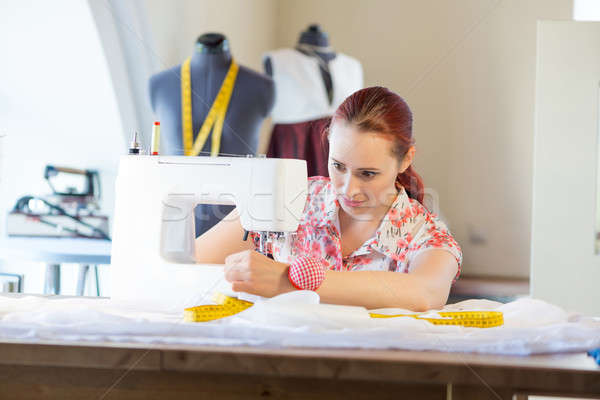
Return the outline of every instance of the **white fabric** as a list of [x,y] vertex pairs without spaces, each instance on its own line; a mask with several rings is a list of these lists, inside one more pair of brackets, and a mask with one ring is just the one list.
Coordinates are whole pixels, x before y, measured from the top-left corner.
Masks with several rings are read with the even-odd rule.
[[[71,298],[63,299],[36,297],[13,298],[0,296],[0,339],[130,342],[199,345],[302,346],[315,347],[425,350],[523,355],[538,353],[553,353],[589,350],[600,346],[600,318],[586,317],[576,313],[568,313],[558,307],[537,299],[523,298],[507,304],[486,300],[469,300],[446,306],[443,310],[495,310],[503,312],[505,325],[493,328],[471,328],[437,325],[407,317],[381,319],[371,318],[365,308],[319,304],[319,297],[315,292],[296,291],[265,300],[258,299],[255,305],[235,316],[207,323],[183,323],[181,314],[166,314],[137,309],[108,299]],[[374,310],[383,313],[408,312],[400,309]]]
[[285,48],[268,52],[262,56],[271,60],[272,70],[272,75],[275,85],[275,102],[271,115],[273,123],[294,123],[312,120],[331,115],[343,101],[348,96],[363,87],[363,76],[362,67],[359,61],[342,53],[337,53],[335,58],[329,62],[333,91],[333,100],[330,106],[327,96],[327,91],[319,67],[318,61],[314,57],[308,56],[294,49]]

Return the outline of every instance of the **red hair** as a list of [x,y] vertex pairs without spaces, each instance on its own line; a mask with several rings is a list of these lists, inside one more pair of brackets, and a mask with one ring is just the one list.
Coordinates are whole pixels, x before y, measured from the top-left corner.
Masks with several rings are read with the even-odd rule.
[[[409,148],[415,143],[412,133],[412,113],[406,102],[397,94],[384,87],[370,87],[357,91],[348,97],[344,101],[337,109],[331,120],[330,125],[339,120],[355,126],[362,132],[375,132],[390,136],[393,140],[392,152],[401,163]],[[405,171],[396,177],[396,188],[404,187],[409,197],[417,200],[423,205],[424,189],[423,180],[410,165]]]

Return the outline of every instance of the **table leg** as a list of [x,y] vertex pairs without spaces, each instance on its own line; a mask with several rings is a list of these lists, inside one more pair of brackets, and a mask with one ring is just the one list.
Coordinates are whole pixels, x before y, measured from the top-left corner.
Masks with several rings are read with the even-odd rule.
[[0,276],[5,276],[15,278],[17,279],[17,285],[16,290],[19,294],[23,292],[23,285],[24,275],[11,273],[6,273],[0,272]]
[[89,269],[89,265],[84,264],[80,264],[78,270],[78,277],[76,291],[76,295],[78,296],[82,296],[84,295],[86,280]]
[[56,295],[60,294],[60,264],[47,264],[46,266],[45,283],[44,294],[54,294]]
[[99,298],[100,296],[100,286],[98,269],[98,265],[94,265],[95,278],[96,288],[96,293]]

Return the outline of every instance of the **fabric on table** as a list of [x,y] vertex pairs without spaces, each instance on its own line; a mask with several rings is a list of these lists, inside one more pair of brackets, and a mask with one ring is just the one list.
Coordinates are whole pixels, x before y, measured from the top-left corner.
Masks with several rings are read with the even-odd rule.
[[[311,291],[296,291],[267,299],[260,300],[246,311],[228,318],[206,323],[185,323],[181,313],[173,314],[156,313],[106,299],[75,298],[57,299],[38,297],[17,298],[0,296],[0,339],[18,339],[32,341],[72,341],[91,342],[95,341],[227,346],[238,345],[284,347],[358,348],[381,349],[425,350],[519,355],[584,351],[600,347],[600,319],[567,312],[558,307],[538,299],[522,298],[506,304],[487,300],[472,299],[445,306],[444,311],[471,310],[494,310],[503,312],[505,324],[499,327],[481,329],[439,325],[407,317],[393,318],[370,318],[367,310],[361,307],[320,304],[318,294]],[[409,311],[398,309],[373,310],[380,313],[400,313]]]

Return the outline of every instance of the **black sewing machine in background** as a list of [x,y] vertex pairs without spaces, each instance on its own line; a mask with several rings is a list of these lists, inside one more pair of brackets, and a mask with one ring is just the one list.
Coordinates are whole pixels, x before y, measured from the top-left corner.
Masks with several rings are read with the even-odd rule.
[[39,196],[29,195],[19,198],[7,217],[7,236],[62,237],[79,237],[110,240],[108,233],[108,217],[100,214],[99,201],[101,197],[101,186],[98,172],[94,170],[86,170],[48,165],[45,167],[44,177],[53,192],[50,196]]

